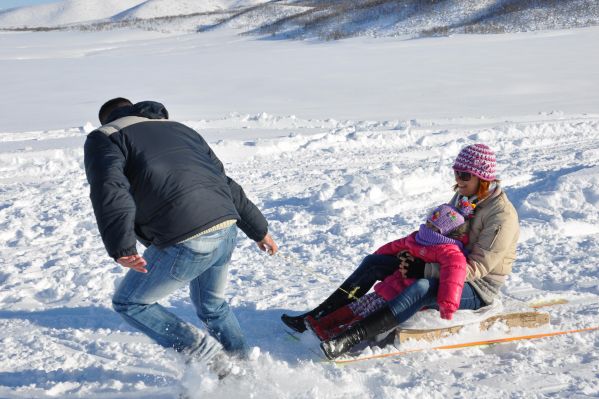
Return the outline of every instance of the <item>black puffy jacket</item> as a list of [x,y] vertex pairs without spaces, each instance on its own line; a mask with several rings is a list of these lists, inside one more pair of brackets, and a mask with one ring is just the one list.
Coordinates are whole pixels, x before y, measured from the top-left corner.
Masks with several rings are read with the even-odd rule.
[[109,122],[88,135],[84,148],[84,159],[87,178],[90,185],[90,196],[100,233],[109,255],[114,258],[136,254],[136,237],[145,245],[152,244],[160,248],[175,244],[224,221],[233,219],[237,220],[237,224],[252,240],[261,241],[267,233],[267,223],[263,215],[246,196],[242,188],[232,179],[227,177],[222,164],[202,137],[194,130],[182,124],[166,120],[168,113],[162,104],[146,101],[127,107],[118,108],[109,117]]

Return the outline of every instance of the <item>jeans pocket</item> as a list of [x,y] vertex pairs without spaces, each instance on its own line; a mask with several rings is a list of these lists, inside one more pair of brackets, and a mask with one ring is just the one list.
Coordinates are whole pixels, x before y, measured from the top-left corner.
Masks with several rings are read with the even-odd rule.
[[170,271],[171,277],[179,281],[186,282],[193,280],[209,267],[214,261],[214,257],[220,246],[222,240],[206,239],[201,240],[193,240],[179,245],[181,252],[176,262],[171,266]]
[[191,252],[192,254],[200,257],[211,254],[218,249],[224,238],[218,237],[210,238],[198,238],[181,243],[181,245]]

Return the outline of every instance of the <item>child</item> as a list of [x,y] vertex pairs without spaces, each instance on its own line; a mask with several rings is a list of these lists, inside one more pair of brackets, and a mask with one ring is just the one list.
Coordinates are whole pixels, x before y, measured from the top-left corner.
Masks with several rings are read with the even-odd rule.
[[[426,224],[421,225],[419,230],[408,236],[386,244],[374,253],[380,255],[404,256],[404,251],[427,262],[440,263],[440,282],[437,301],[442,318],[450,320],[454,312],[458,309],[467,270],[467,264],[464,246],[467,242],[466,225],[464,218],[458,210],[450,205],[444,204],[435,209],[427,219]],[[355,322],[364,318],[369,314],[379,309],[388,301],[392,300],[416,280],[402,277],[401,269],[397,271],[374,286],[374,291],[347,305],[317,320],[311,316],[306,317],[306,324],[320,339],[324,341],[337,335]]]

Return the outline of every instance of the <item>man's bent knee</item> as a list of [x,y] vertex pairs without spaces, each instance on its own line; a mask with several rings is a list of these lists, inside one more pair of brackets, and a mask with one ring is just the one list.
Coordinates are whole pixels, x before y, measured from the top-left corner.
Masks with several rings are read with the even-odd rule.
[[213,320],[221,318],[227,315],[230,311],[229,305],[228,305],[227,301],[223,299],[220,303],[211,303],[210,305],[204,304],[201,307],[202,319],[207,320]]

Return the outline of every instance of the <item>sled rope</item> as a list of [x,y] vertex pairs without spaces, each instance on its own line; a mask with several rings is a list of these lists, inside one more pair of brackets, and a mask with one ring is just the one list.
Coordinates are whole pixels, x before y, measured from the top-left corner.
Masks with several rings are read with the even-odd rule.
[[[306,270],[311,273],[313,277],[325,283],[332,284],[330,279],[329,279],[321,273],[318,272],[314,269],[294,259],[287,255],[282,254],[280,250],[277,254],[281,257],[286,261],[295,266]],[[360,288],[361,287],[355,287],[350,291],[346,290],[339,286],[337,289],[347,294],[349,299],[360,299],[355,295]]]
[[439,346],[428,348],[418,348],[382,354],[361,357],[350,359],[333,360],[330,362],[337,364],[347,364],[361,361],[385,358],[405,355],[410,353],[423,352],[430,350],[447,350],[496,344],[524,340],[530,340],[556,336],[593,331],[599,330],[599,326],[585,328],[551,332],[502,338],[478,341],[474,341],[457,344]]

